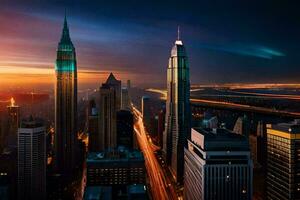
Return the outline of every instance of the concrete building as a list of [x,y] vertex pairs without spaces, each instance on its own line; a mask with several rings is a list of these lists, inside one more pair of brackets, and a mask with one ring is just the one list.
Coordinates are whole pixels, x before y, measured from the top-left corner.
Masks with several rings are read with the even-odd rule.
[[293,122],[287,123],[271,124],[267,124],[267,176],[266,180],[267,190],[267,199],[276,199],[281,200],[300,199],[300,154],[299,156],[300,148],[300,120],[296,120]]
[[179,36],[179,30],[178,33],[178,37],[171,51],[171,55],[169,59],[169,63],[167,71],[167,89],[166,112],[166,126],[164,136],[163,154],[165,158],[166,162],[169,166],[174,177],[176,182],[182,183],[183,179],[184,153],[184,147],[186,146],[187,140],[190,136],[191,128],[190,130],[191,124],[190,97],[190,90],[189,67],[187,54],[184,46],[182,41]]
[[37,199],[46,199],[46,131],[41,121],[35,120],[31,117],[27,120],[23,120],[19,129],[18,130],[18,199],[26,200]]
[[250,155],[248,140],[243,136],[236,134],[225,129],[208,129],[196,128],[192,130],[191,138],[188,142],[188,146],[185,150],[184,197],[189,200],[206,200],[210,199],[217,200],[252,200],[252,180],[253,174],[252,170],[253,166]]

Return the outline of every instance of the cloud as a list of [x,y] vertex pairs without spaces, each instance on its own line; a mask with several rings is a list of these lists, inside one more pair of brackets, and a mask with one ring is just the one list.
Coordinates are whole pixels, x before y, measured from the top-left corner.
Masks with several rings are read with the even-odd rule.
[[275,57],[281,57],[286,55],[284,53],[274,49],[268,47],[252,45],[234,45],[236,44],[230,45],[223,45],[205,44],[200,44],[199,47],[202,48],[219,51],[245,56],[249,56],[266,59],[272,59]]

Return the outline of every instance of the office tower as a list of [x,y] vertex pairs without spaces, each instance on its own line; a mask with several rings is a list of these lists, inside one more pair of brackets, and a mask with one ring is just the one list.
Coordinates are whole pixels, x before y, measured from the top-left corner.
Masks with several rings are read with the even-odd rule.
[[170,167],[172,173],[175,178],[176,182],[182,182],[183,177],[184,153],[184,146],[186,146],[186,140],[190,135],[191,111],[190,113],[190,90],[189,69],[188,60],[185,48],[182,42],[179,37],[179,32],[178,37],[171,51],[171,56],[169,59],[169,63],[167,71],[167,90],[166,113],[166,126],[165,130],[164,137],[163,153],[167,163]]
[[101,141],[99,131],[99,124],[98,109],[97,111],[95,100],[90,100],[89,104],[88,115],[88,127],[89,141],[88,148],[90,152],[99,151],[100,151],[100,145]]
[[267,124],[267,176],[266,180],[267,192],[267,199],[279,199],[283,200],[294,199],[300,199],[300,157],[299,153],[300,149],[300,124],[299,120],[293,122],[287,123],[271,124]]
[[7,107],[8,113],[8,134],[6,140],[6,145],[11,146],[17,146],[17,132],[20,122],[20,107],[16,105],[15,104],[15,100],[12,98],[11,98],[9,107],[8,105]]
[[143,122],[146,129],[148,131],[150,130],[151,116],[152,115],[150,99],[148,96],[143,96],[142,99],[142,104],[141,102],[142,108],[142,112]]
[[129,149],[132,149],[133,147],[133,136],[134,132],[133,127],[133,114],[128,110],[121,110],[117,112],[117,146],[123,146]]
[[109,85],[114,88],[116,95],[116,109],[117,111],[121,109],[121,81],[116,79],[114,75],[112,74],[114,73],[110,73],[110,74],[106,81],[106,84]]
[[249,137],[250,133],[250,122],[247,116],[245,115],[242,117],[238,117],[238,118],[235,124],[233,131],[234,132],[238,134],[244,135],[247,139]]
[[116,149],[112,150],[108,150],[101,152],[93,152],[88,154],[86,162],[87,164],[87,186],[94,186],[98,185],[111,186],[117,186],[133,184],[145,184],[146,178],[146,171],[144,162],[144,158],[142,152],[135,150],[130,151],[126,149]]
[[108,84],[103,84],[100,88],[100,113],[99,117],[100,123],[99,121],[100,141],[100,151],[102,151],[108,148],[115,148],[117,145],[116,121],[116,92],[114,87]]
[[67,178],[71,176],[74,171],[76,161],[75,160],[76,147],[77,133],[77,71],[76,56],[75,49],[72,42],[70,38],[68,26],[66,17],[65,16],[63,29],[62,34],[60,41],[58,45],[57,54],[56,64],[55,68],[56,74],[55,103],[55,165],[58,173],[63,174]]
[[184,198],[190,200],[206,199],[223,200],[252,200],[252,179],[253,174],[252,169],[252,162],[250,158],[250,153],[248,141],[244,136],[231,132],[226,129],[209,129],[195,128],[197,129],[192,129],[191,138],[188,142],[188,146],[185,150],[184,187]]
[[122,88],[122,96],[121,105],[122,103],[121,109],[124,110],[130,110],[131,104],[130,106],[129,93],[127,88]]
[[23,199],[27,200],[32,199],[46,199],[46,131],[41,121],[35,120],[31,117],[29,119],[22,121],[22,122],[18,131],[18,195],[19,199]]

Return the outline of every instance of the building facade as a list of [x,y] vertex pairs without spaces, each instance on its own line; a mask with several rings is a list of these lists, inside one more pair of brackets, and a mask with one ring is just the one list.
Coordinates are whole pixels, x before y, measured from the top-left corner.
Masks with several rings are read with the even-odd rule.
[[75,49],[72,42],[70,38],[68,26],[66,18],[65,17],[64,24],[61,39],[58,45],[57,54],[56,64],[55,68],[56,74],[55,103],[55,163],[57,172],[62,174],[68,176],[73,173],[76,161],[75,160],[76,149],[77,127],[77,71],[76,56]]
[[178,35],[178,38],[175,43],[171,51],[171,56],[169,59],[169,63],[167,71],[167,90],[166,113],[166,126],[165,130],[164,137],[163,153],[167,163],[170,167],[171,171],[177,182],[182,182],[183,178],[184,154],[184,147],[186,144],[186,140],[190,135],[191,118],[190,105],[190,90],[189,69],[188,60],[185,48]]
[[191,138],[188,142],[188,146],[185,150],[184,197],[189,200],[252,200],[252,180],[253,174],[252,169],[253,165],[250,156],[248,140],[243,136],[236,134],[225,129],[204,129],[198,128],[192,130]]
[[133,120],[133,114],[128,110],[121,110],[117,112],[117,146],[122,146],[132,150],[133,146],[133,136],[134,132],[133,125],[134,121]]
[[26,200],[35,199],[46,199],[46,132],[45,128],[42,123],[32,118],[27,120],[22,122],[20,127],[18,130],[18,199]]
[[113,74],[114,73],[110,73],[109,77],[107,78],[106,83],[107,84],[114,88],[116,95],[116,109],[117,111],[121,109],[122,99],[121,82],[120,80],[117,80]]
[[90,152],[100,151],[100,146],[101,140],[100,142],[99,125],[99,120],[98,109],[97,111],[95,100],[91,100],[89,103],[88,114],[88,125],[89,143],[88,148]]
[[99,121],[100,141],[99,140],[100,146],[100,151],[103,151],[109,148],[112,149],[116,147],[117,145],[117,140],[116,119],[116,93],[115,88],[108,84],[103,84],[100,88],[100,102]]
[[296,199],[300,199],[300,153],[300,125],[299,121],[295,121],[290,123],[267,124],[267,175],[266,179],[267,191],[267,199],[276,199],[281,200]]

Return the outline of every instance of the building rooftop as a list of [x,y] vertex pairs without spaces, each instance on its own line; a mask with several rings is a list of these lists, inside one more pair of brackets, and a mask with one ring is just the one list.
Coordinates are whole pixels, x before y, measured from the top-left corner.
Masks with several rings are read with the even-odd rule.
[[102,152],[92,152],[88,153],[87,158],[87,163],[92,162],[108,162],[123,161],[127,162],[128,161],[144,161],[144,159],[143,155],[141,151],[135,150],[130,151],[124,148],[121,148],[113,150],[109,150]]
[[247,139],[247,138],[242,135],[237,134],[227,129],[220,128],[216,129],[204,128],[193,128],[192,131],[191,141],[203,150],[215,151],[232,150],[238,150],[240,151],[245,150],[249,150],[249,143]]
[[33,118],[33,116],[28,117],[30,118],[24,119],[22,120],[21,125],[20,127],[23,128],[33,128],[42,127],[43,125],[43,120],[38,118]]
[[288,123],[269,124],[268,123],[267,128],[270,128],[275,130],[282,131],[288,133],[295,134],[299,134],[300,132],[300,119],[297,119],[293,121]]

